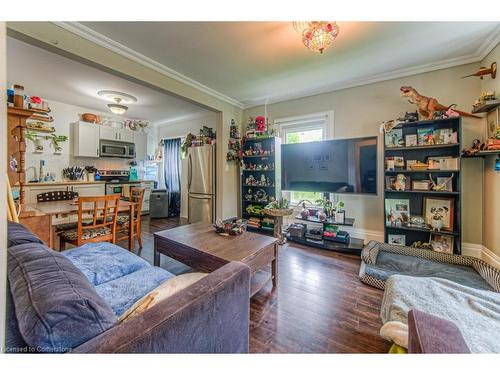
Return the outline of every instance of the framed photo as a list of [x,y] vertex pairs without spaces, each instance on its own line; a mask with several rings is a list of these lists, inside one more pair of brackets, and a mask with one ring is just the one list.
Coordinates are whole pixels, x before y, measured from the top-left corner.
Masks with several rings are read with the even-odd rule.
[[418,145],[432,145],[435,143],[434,140],[434,132],[433,128],[417,128],[417,137]]
[[454,206],[455,198],[446,198],[442,197],[438,198],[430,197],[424,197],[424,204],[423,210],[425,221],[431,228],[438,230],[444,230],[453,231]]
[[398,168],[404,169],[405,165],[404,157],[396,156],[394,157],[395,167]]
[[417,140],[417,135],[415,134],[405,135],[405,143],[406,147],[411,147],[416,146],[418,145]]
[[400,128],[398,129],[394,129],[387,133],[385,133],[385,146],[388,148],[402,147],[403,145],[403,138],[402,131],[404,131]]
[[393,245],[404,246],[406,245],[406,235],[392,234],[388,234],[388,243]]
[[385,199],[386,226],[399,226],[408,224],[410,216],[409,207],[410,209],[410,203],[409,199]]
[[385,176],[385,189],[388,190],[393,190],[393,184],[395,180],[395,176]]
[[431,187],[431,183],[430,180],[413,180],[411,186],[412,190],[418,190],[425,191],[429,191]]
[[454,237],[450,235],[446,235],[438,233],[431,233],[430,236],[429,242],[431,245],[433,250],[437,252],[445,253],[449,254],[453,254],[454,242]]
[[445,182],[446,180],[446,184],[445,187],[443,191],[452,192],[453,190],[452,183],[452,179],[450,179],[447,177],[437,177],[437,184],[439,185]]

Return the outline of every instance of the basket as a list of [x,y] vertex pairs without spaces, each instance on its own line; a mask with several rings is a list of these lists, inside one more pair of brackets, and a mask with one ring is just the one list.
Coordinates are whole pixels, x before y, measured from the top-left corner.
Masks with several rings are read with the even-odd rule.
[[270,216],[279,217],[289,216],[289,215],[293,214],[293,210],[292,208],[284,209],[269,209],[265,208],[262,212],[266,215]]

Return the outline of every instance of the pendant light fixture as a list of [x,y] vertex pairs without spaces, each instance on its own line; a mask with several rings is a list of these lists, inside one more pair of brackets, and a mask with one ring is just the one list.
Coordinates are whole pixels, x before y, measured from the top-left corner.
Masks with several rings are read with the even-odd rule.
[[309,22],[301,21],[299,22],[294,22],[293,24],[296,31],[301,34],[303,43],[308,49],[322,53],[327,48],[332,44],[339,34],[339,26],[334,21],[311,21]]

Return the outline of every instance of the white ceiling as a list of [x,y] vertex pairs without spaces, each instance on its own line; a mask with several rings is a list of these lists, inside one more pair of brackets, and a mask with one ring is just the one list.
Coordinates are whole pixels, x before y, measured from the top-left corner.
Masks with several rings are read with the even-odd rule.
[[53,100],[103,112],[110,112],[107,108],[108,103],[97,95],[98,90],[116,90],[131,94],[138,99],[136,103],[128,105],[129,109],[126,113],[126,117],[144,119],[149,120],[153,126],[162,123],[169,123],[188,118],[198,117],[209,112],[201,107],[179,98],[146,87],[78,62],[9,37],[7,37],[7,79],[11,82],[23,84],[27,93],[36,95]]
[[302,44],[299,36],[294,30],[291,22],[85,22],[81,23],[57,23],[62,26],[120,53],[146,61],[164,69],[168,74],[179,75],[194,84],[230,98],[246,107],[263,103],[266,99],[270,102],[348,87],[366,83],[429,71],[481,60],[500,40],[500,22],[339,22],[340,34],[336,42],[323,55],[307,50]]

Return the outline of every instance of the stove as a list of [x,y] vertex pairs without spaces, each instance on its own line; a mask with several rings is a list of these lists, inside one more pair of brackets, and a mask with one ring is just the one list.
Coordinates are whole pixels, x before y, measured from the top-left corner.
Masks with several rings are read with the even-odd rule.
[[99,173],[102,181],[117,183],[120,182],[128,182],[130,173],[129,170],[98,170]]

